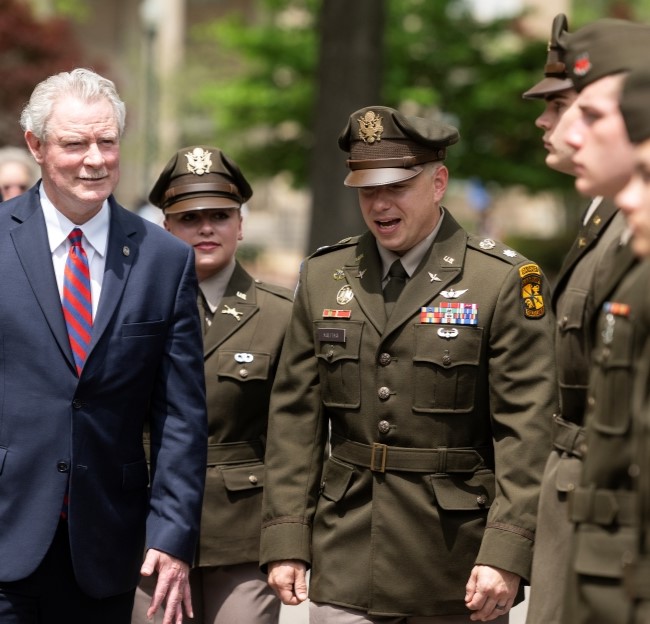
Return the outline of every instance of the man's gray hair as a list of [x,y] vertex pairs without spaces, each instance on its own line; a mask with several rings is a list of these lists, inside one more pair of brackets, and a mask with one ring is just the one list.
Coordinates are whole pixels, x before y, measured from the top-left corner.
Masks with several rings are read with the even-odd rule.
[[24,131],[30,131],[41,141],[47,141],[47,125],[54,105],[58,99],[68,96],[73,96],[85,102],[93,102],[106,98],[110,103],[114,110],[120,137],[125,129],[126,110],[125,105],[120,98],[113,82],[88,69],[78,68],[68,72],[63,72],[53,75],[39,83],[33,91],[29,101],[22,111],[20,121],[21,126]]

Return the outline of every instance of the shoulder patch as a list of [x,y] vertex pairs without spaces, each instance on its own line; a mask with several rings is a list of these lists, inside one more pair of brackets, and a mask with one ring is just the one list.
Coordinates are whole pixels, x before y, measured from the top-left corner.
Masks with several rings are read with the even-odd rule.
[[542,318],[545,314],[545,305],[542,290],[542,274],[538,265],[533,263],[527,263],[518,268],[521,284],[521,295],[524,313],[525,318],[534,319]]
[[360,236],[354,236],[345,238],[335,244],[326,246],[319,247],[318,249],[309,256],[309,258],[313,258],[328,253],[351,246],[355,245],[358,243]]
[[261,282],[256,282],[256,287],[272,294],[288,300],[293,302],[293,291],[287,288],[278,285]]
[[518,252],[496,240],[488,238],[481,238],[470,234],[468,241],[468,246],[485,254],[499,259],[514,266],[519,264],[527,259]]

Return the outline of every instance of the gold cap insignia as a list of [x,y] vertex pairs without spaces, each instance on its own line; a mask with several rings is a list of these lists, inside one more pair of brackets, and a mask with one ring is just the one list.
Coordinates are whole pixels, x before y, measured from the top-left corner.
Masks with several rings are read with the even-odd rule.
[[191,152],[187,152],[185,155],[187,159],[187,170],[191,173],[198,175],[202,175],[209,172],[212,166],[211,156],[211,152],[198,147]]
[[372,111],[367,111],[364,116],[358,119],[359,125],[359,137],[364,143],[371,144],[381,141],[381,135],[384,130],[381,116]]

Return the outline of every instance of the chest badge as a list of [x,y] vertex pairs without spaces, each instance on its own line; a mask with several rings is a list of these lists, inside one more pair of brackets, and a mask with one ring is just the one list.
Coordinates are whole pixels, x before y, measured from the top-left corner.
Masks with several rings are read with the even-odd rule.
[[459,297],[465,293],[466,293],[468,289],[456,290],[452,289],[441,291],[442,292],[440,294],[444,297],[448,299],[454,299]]
[[434,274],[430,272],[428,272],[428,276],[429,276],[431,282],[437,281],[441,281],[441,277],[440,279],[437,274]]
[[350,285],[345,285],[339,290],[336,296],[336,300],[339,305],[345,305],[351,301],[354,297],[354,294]]

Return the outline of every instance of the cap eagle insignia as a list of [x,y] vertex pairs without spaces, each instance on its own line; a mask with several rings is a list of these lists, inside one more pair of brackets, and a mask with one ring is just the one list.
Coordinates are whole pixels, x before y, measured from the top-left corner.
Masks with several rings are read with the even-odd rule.
[[371,144],[381,141],[381,134],[383,133],[384,129],[382,125],[382,117],[374,112],[372,111],[367,111],[364,116],[358,119],[359,125],[359,137],[364,143]]
[[209,172],[212,166],[211,156],[211,152],[198,147],[187,153],[185,155],[187,159],[187,169],[189,172],[200,176]]

